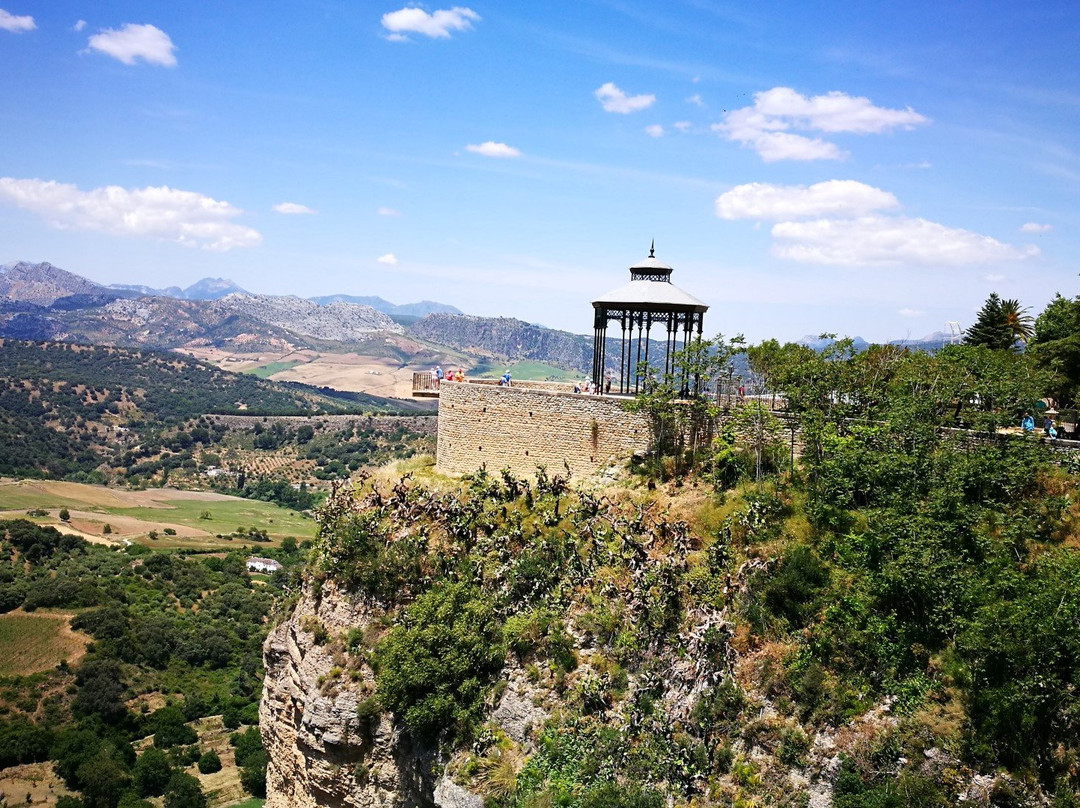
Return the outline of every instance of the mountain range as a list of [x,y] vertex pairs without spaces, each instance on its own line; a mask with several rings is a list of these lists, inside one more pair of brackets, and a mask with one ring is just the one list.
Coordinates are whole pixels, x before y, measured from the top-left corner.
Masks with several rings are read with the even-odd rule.
[[[512,318],[466,316],[453,306],[428,300],[399,306],[379,297],[338,294],[307,298],[253,294],[227,279],[205,278],[187,288],[126,285],[104,286],[48,263],[14,262],[0,266],[0,337],[163,349],[217,348],[241,354],[272,352],[286,354],[299,349],[395,358],[403,365],[451,360],[460,363],[535,361],[586,374],[591,366],[592,337],[547,328]],[[949,341],[949,335],[936,333],[919,340],[896,340],[891,343],[921,350],[935,350]],[[800,342],[820,351],[829,344],[826,338],[807,336]],[[855,350],[864,350],[869,343],[856,336]],[[618,357],[618,344],[608,345],[608,357]]]

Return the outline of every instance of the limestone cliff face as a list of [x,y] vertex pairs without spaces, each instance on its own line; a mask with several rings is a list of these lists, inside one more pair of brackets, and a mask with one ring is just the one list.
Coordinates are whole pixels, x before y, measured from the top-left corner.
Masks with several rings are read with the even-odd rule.
[[358,808],[393,808],[411,806],[435,806],[430,754],[412,748],[385,714],[366,727],[358,715],[358,705],[374,688],[369,667],[354,668],[351,675],[340,674],[343,664],[341,644],[327,641],[326,636],[340,636],[354,628],[367,629],[375,614],[362,603],[348,598],[328,583],[318,592],[307,590],[289,619],[271,632],[264,647],[266,674],[260,712],[260,723],[268,758],[267,783],[267,808],[304,808],[318,806],[354,806]]

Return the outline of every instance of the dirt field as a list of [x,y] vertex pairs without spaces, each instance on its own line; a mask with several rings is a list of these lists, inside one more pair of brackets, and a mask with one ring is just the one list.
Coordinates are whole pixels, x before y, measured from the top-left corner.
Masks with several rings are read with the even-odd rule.
[[63,660],[73,663],[81,659],[90,640],[89,636],[72,630],[70,626],[71,613],[56,611],[37,611],[30,614],[17,610],[0,616],[0,675],[25,675],[53,668]]
[[268,364],[296,362],[294,366],[267,377],[279,381],[294,381],[351,392],[362,392],[385,397],[410,398],[412,389],[412,373],[431,370],[428,366],[410,365],[404,367],[395,359],[359,355],[354,353],[338,354],[321,354],[311,351],[298,351],[285,354],[236,354],[213,348],[184,349],[193,356],[233,372],[245,372]]
[[74,794],[64,787],[62,780],[55,773],[51,762],[15,766],[0,770],[0,797],[7,806],[25,805],[46,806],[55,805],[58,797]]

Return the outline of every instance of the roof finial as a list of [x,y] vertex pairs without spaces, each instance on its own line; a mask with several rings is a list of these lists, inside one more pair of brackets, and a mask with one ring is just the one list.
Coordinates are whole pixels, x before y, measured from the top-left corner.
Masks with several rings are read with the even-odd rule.
[[654,255],[655,249],[655,239],[653,239],[650,248],[649,258],[653,258],[656,256]]

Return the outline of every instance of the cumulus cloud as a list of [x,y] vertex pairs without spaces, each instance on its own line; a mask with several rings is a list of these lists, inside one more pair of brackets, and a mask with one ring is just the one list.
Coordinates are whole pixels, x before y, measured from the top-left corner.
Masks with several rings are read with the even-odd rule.
[[400,211],[392,208],[383,206],[377,209],[377,213],[379,216],[394,217],[400,216],[402,215]]
[[664,129],[662,125],[656,124],[655,124],[644,127],[644,132],[653,138],[658,138],[664,136]]
[[90,49],[103,53],[128,65],[133,65],[140,59],[149,64],[172,67],[178,63],[174,55],[175,46],[165,32],[150,24],[128,24],[119,29],[105,29],[91,36],[88,43]]
[[937,267],[952,267],[973,264],[1021,260],[1038,254],[1037,248],[1029,247],[1022,250],[989,237],[966,230],[952,228],[920,218],[866,216],[852,219],[820,219],[802,222],[785,221],[775,224],[771,231],[775,241],[773,252],[778,257],[799,262],[848,267],[914,265]]
[[273,205],[272,209],[279,214],[292,215],[315,214],[316,211],[302,204],[287,202],[283,202],[278,204]]
[[673,128],[677,130],[682,133],[687,133],[692,129],[692,124],[688,121],[678,121],[673,124]]
[[36,179],[20,179],[1,177],[0,182],[0,200],[37,214],[54,227],[60,229],[97,231],[120,236],[140,236],[218,251],[258,245],[262,239],[260,232],[232,221],[244,212],[226,202],[216,200],[198,193],[170,188],[166,186],[132,189],[110,186],[83,191],[74,185]]
[[456,7],[446,10],[439,10],[429,13],[419,8],[407,7],[396,11],[384,14],[381,19],[382,26],[391,33],[386,38],[392,41],[408,41],[407,33],[413,33],[433,38],[449,38],[452,32],[471,30],[473,22],[477,22],[482,18],[474,11],[465,7]]
[[924,311],[904,307],[897,312],[900,316],[908,318],[916,318],[924,316],[925,312]]
[[1052,225],[1032,222],[1024,223],[1020,228],[1021,232],[1039,234],[1048,232],[1052,229]]
[[655,102],[656,98],[654,94],[641,94],[629,97],[612,82],[607,82],[595,91],[594,95],[601,103],[605,111],[622,114],[627,114],[648,108]]
[[716,216],[728,220],[745,219],[782,220],[822,217],[854,217],[899,207],[898,199],[890,192],[853,180],[830,180],[807,186],[786,186],[763,183],[751,183],[737,186],[719,196],[715,202]]
[[28,15],[18,16],[12,14],[3,9],[0,9],[0,29],[15,33],[21,33],[34,30],[37,28],[36,24],[32,16]]
[[488,157],[501,158],[513,158],[518,157],[522,154],[519,150],[504,143],[491,141],[487,141],[479,144],[470,144],[465,146],[466,151]]
[[702,98],[700,94],[693,94],[685,99],[686,102],[699,107],[704,107],[704,103]]
[[392,253],[388,253],[376,258],[377,262],[382,264],[387,265],[393,266],[398,264],[398,260],[396,256]]
[[730,140],[756,150],[765,162],[784,160],[840,160],[848,155],[835,144],[820,138],[797,134],[789,130],[830,133],[878,134],[895,129],[910,129],[928,122],[927,118],[911,109],[891,109],[875,106],[868,98],[851,96],[838,91],[811,97],[804,96],[789,87],[778,87],[755,94],[753,106],[736,109],[726,114],[723,121],[712,126],[713,130]]
[[74,25],[72,30],[76,32],[81,32],[87,25],[87,20],[79,19]]

